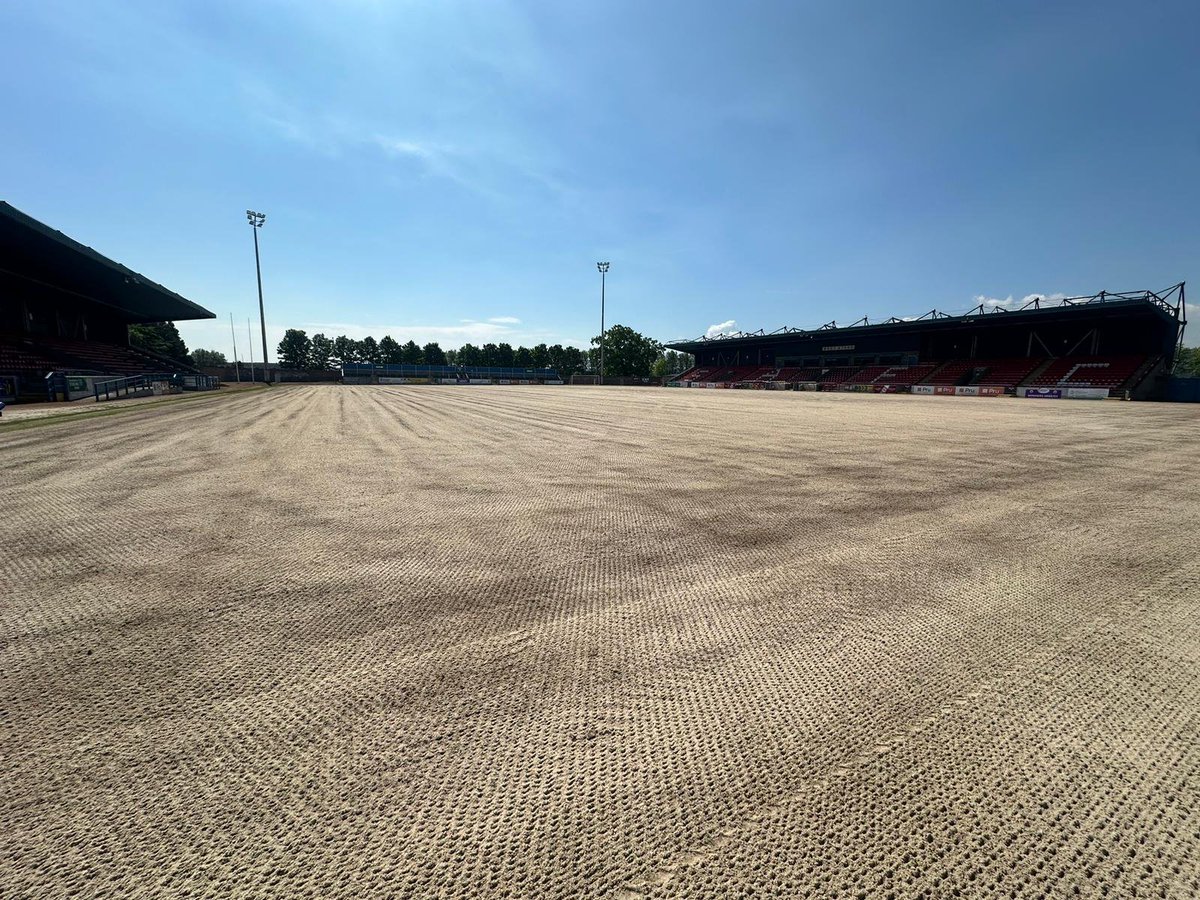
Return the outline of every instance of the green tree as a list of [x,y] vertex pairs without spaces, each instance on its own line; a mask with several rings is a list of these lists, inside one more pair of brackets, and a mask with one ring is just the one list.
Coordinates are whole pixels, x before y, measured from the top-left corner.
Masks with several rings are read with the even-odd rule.
[[531,351],[523,345],[516,349],[513,359],[513,366],[520,368],[531,368],[533,365],[533,356]]
[[317,333],[311,338],[310,359],[310,367],[315,370],[325,370],[330,368],[331,358],[334,354],[335,342],[327,337],[322,333]]
[[372,336],[367,336],[358,342],[358,350],[361,361],[378,364],[381,362],[381,356],[378,344]]
[[669,370],[668,362],[665,356],[659,356],[654,362],[651,367],[651,375],[657,378],[661,378],[667,375]]
[[486,343],[481,349],[481,365],[488,366],[499,366],[499,347],[494,343]]
[[433,366],[448,365],[447,354],[442,350],[437,342],[432,342],[425,345],[422,351],[423,360],[425,364]]
[[401,347],[402,360],[405,364],[414,365],[419,365],[424,361],[421,348],[411,339]]
[[514,360],[514,349],[509,343],[498,343],[496,350],[496,355],[497,361],[494,365],[506,367],[512,367],[515,365]]
[[470,366],[475,366],[484,365],[484,355],[482,349],[469,343],[464,343],[458,350],[456,356],[457,365]]
[[191,352],[193,364],[198,367],[219,367],[224,366],[228,363],[225,356],[222,352],[198,348]]
[[311,342],[305,331],[296,329],[287,329],[277,348],[277,352],[281,367],[289,369],[308,369],[310,362]]
[[585,360],[583,352],[579,348],[557,344],[548,348],[548,358],[547,365],[552,368],[565,380],[569,381],[572,374],[584,371],[585,365]]
[[334,340],[333,359],[339,365],[357,362],[359,358],[357,342],[344,335],[340,335]]
[[[662,350],[662,344],[639,333],[626,325],[614,325],[604,333],[604,363],[605,375],[620,376],[645,376],[650,374],[650,369]],[[601,337],[593,338],[592,343],[596,349],[593,353],[598,357]]]
[[584,371],[586,367],[586,360],[584,352],[579,348],[571,346],[566,346],[563,351],[564,367],[566,373],[564,378],[569,380],[570,376]]
[[539,368],[548,367],[550,358],[549,349],[545,343],[541,343],[531,348],[532,366]]
[[[660,359],[664,361],[665,369],[662,375],[677,375],[692,367],[692,355],[672,350],[663,350],[660,355]],[[657,374],[657,367],[652,370]]]
[[129,341],[133,346],[184,364],[191,363],[187,348],[174,323],[164,322],[132,325],[128,327]]
[[[444,351],[444,360],[446,365],[459,365],[459,350],[455,349],[452,349]],[[428,353],[428,348],[425,349]]]
[[380,340],[378,348],[380,356],[380,361],[385,364],[394,365],[398,365],[405,361],[402,356],[401,345],[389,335],[386,335]]
[[1179,350],[1172,375],[1181,377],[1200,377],[1200,347],[1184,347]]

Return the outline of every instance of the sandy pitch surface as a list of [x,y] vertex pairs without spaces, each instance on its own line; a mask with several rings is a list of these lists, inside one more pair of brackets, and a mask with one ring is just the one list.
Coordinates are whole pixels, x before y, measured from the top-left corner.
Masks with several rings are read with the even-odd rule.
[[1200,889],[1200,411],[1191,406],[678,390],[297,386],[0,436],[0,895],[7,897],[617,897],[1191,897]]

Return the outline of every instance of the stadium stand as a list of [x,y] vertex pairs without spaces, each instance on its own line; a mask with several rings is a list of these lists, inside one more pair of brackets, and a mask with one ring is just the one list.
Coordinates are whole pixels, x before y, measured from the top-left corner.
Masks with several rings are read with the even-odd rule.
[[1121,387],[1146,361],[1146,355],[1125,355],[1121,356],[1077,356],[1065,357],[1055,360],[1043,371],[1030,381],[1029,386],[1038,387],[1071,386],[1076,387],[1100,387],[1112,390]]
[[961,384],[968,377],[976,365],[973,360],[965,359],[953,359],[947,361],[935,370],[922,381],[923,384],[948,386]]
[[787,377],[780,380],[798,383],[811,382],[815,382],[822,372],[820,368],[807,367],[803,368],[798,368],[781,370],[783,373],[787,373]]
[[[93,384],[105,378],[196,373],[191,367],[165,359],[129,345],[128,325],[215,317],[209,311],[0,201],[0,302],[0,398],[7,400],[40,400],[89,393]],[[50,376],[73,376],[71,390],[48,390]],[[202,382],[202,378],[191,378],[192,385]]]
[[927,363],[912,365],[890,367],[874,379],[873,383],[881,384],[912,385],[920,382],[940,367],[938,363]]
[[1046,362],[1043,357],[1022,358],[987,360],[978,360],[974,362],[974,374],[967,384],[1013,388],[1020,384]]
[[816,379],[817,383],[823,385],[839,385],[848,382],[857,370],[853,367],[832,367],[823,370]]
[[888,371],[890,367],[881,365],[879,366],[867,366],[860,369],[839,383],[852,384],[864,384],[871,383]]
[[45,373],[55,368],[55,362],[41,349],[14,336],[0,335],[0,372],[11,374],[16,373]]
[[760,381],[773,372],[775,367],[769,366],[759,366],[757,367],[747,368],[739,373],[739,381],[746,382]]
[[977,384],[993,386],[1014,387],[1046,361],[1041,356],[1009,359],[956,359],[948,360],[921,383],[935,385],[958,385]]
[[1164,291],[1110,292],[1052,301],[1034,298],[1016,310],[979,306],[959,316],[932,311],[920,317],[869,323],[865,318],[847,327],[830,323],[812,330],[781,328],[773,332],[736,333],[669,343],[668,348],[694,354],[695,366],[672,383],[694,386],[801,388],[815,384],[821,390],[895,391],[899,388],[924,393],[1000,396],[1039,386],[1100,387],[1134,399],[1150,395],[1164,386],[1186,321],[1183,282]]

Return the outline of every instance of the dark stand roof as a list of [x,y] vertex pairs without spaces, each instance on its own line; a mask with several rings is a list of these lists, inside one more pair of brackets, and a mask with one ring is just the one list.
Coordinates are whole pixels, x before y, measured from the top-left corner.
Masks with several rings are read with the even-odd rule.
[[106,306],[112,315],[129,323],[137,323],[215,318],[215,314],[138,273],[32,218],[4,201],[0,201],[0,268],[19,279],[33,282]]
[[668,348],[693,353],[715,347],[730,348],[772,345],[782,341],[819,337],[832,343],[853,336],[880,334],[892,335],[960,328],[964,326],[1026,324],[1048,319],[1120,312],[1152,315],[1180,329],[1186,322],[1183,282],[1164,291],[1102,292],[1095,295],[1050,300],[1036,298],[1015,309],[980,305],[964,314],[956,316],[933,310],[921,316],[904,319],[893,317],[881,322],[869,322],[865,317],[853,323],[840,326],[834,321],[811,330],[785,326],[772,332],[741,332],[666,342]]

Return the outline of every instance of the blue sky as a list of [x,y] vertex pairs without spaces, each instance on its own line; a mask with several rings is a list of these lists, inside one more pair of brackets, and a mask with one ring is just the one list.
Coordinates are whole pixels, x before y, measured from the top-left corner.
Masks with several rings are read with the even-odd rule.
[[219,313],[218,323],[180,324],[187,344],[230,351],[228,313],[240,324],[257,312],[247,207],[268,212],[261,241],[271,354],[284,328],[442,342],[585,343],[598,331],[599,281],[594,261],[609,260],[608,317],[661,339],[694,336],[724,322],[748,329],[968,308],[976,299],[1164,287],[1192,276],[1200,240],[1199,3],[605,2],[354,0],[223,2],[11,0],[0,8],[3,199]]

